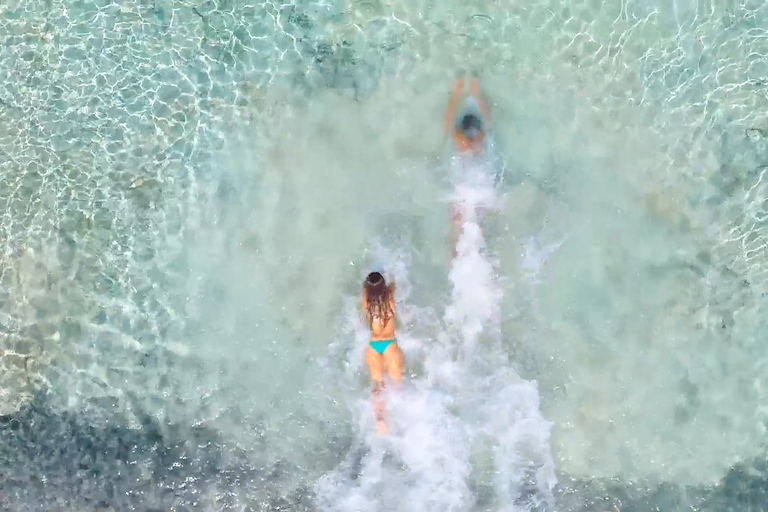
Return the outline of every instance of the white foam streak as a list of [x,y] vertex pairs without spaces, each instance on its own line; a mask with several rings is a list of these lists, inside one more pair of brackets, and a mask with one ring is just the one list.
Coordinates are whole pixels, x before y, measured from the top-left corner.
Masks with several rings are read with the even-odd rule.
[[[391,387],[385,395],[390,436],[376,436],[370,400],[354,400],[350,407],[358,424],[356,446],[343,466],[319,480],[315,488],[322,511],[470,511],[478,498],[471,482],[481,479],[473,465],[478,447],[488,447],[494,471],[486,485],[494,488],[496,510],[538,510],[551,505],[555,477],[549,442],[551,425],[540,415],[537,385],[521,378],[508,366],[508,359],[501,347],[500,319],[501,289],[497,283],[496,262],[485,253],[485,244],[480,224],[480,211],[497,206],[492,177],[476,167],[456,187],[450,201],[463,212],[463,230],[449,274],[453,286],[452,299],[443,316],[445,327],[430,341],[411,335],[406,327],[397,336],[408,358],[422,356],[424,373],[399,387]],[[398,310],[403,326],[416,325],[432,312],[403,302],[410,290],[405,257],[378,246],[374,251],[377,261],[382,261],[389,277],[395,277],[398,284]],[[360,369],[367,336],[366,327],[353,319],[356,346],[349,350],[349,367]]]
[[499,305],[502,297],[501,289],[494,284],[495,278],[493,266],[489,260],[480,252],[484,244],[480,227],[474,222],[464,222],[462,235],[457,244],[457,257],[452,266],[449,276],[454,286],[452,293],[452,302],[446,311],[445,320],[448,325],[457,328],[460,332],[462,349],[465,354],[474,350],[483,329],[489,326],[489,322],[498,318]]

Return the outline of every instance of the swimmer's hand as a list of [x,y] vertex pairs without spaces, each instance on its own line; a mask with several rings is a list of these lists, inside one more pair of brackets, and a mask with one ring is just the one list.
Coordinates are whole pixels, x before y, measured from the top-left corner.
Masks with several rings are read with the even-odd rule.
[[463,91],[464,87],[464,77],[460,77],[455,80],[455,81],[453,85],[452,92],[451,91],[452,96],[456,97],[461,95]]
[[479,97],[480,95],[479,82],[479,78],[475,77],[471,79],[470,86],[470,94],[473,96]]

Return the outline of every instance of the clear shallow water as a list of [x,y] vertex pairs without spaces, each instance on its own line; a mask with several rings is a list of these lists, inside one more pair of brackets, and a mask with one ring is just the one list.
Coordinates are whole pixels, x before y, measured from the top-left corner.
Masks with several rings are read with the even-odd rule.
[[[257,509],[331,508],[359,496],[372,510],[428,504],[435,495],[460,509],[551,506],[566,510],[593,510],[596,498],[617,508],[731,510],[737,502],[760,509],[765,425],[765,358],[760,345],[765,284],[762,230],[765,139],[765,7],[760,4],[609,2],[602,4],[391,3],[252,5],[237,3],[31,3],[1,10],[0,149],[3,253],[0,322],[3,350],[4,500],[45,509],[75,507],[220,509],[248,503]],[[474,346],[464,329],[449,326],[457,280],[448,272],[447,199],[451,191],[440,124],[450,80],[457,68],[480,70],[494,110],[498,146],[507,168],[502,211],[482,223],[487,252],[469,268],[474,285],[489,262],[503,298],[486,304],[496,313],[482,322],[490,345]],[[414,429],[389,449],[412,458],[388,458],[368,433],[365,377],[358,374],[362,343],[349,316],[360,279],[376,256],[402,274],[407,317],[404,345],[415,376],[401,415]],[[559,473],[553,501],[520,468],[550,466]],[[510,420],[508,429],[491,421],[489,409]],[[377,488],[377,475],[392,486]]]

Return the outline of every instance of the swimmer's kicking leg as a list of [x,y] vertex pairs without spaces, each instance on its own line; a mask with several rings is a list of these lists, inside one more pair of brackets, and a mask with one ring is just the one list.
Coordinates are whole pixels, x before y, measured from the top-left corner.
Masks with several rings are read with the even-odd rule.
[[397,383],[402,382],[403,374],[403,354],[396,343],[392,343],[386,349],[383,354],[379,354],[370,346],[367,347],[366,354],[366,362],[369,368],[372,383],[372,393],[373,409],[377,424],[377,430],[379,434],[388,434],[389,430],[385,421],[384,413],[385,405],[383,394],[386,388],[386,382],[387,378],[391,381]]
[[385,385],[385,381],[384,358],[368,345],[366,352],[366,363],[369,369],[370,375],[372,382],[372,399],[374,416],[376,420],[378,433],[383,434],[388,433],[388,429],[384,417],[384,400],[382,395]]

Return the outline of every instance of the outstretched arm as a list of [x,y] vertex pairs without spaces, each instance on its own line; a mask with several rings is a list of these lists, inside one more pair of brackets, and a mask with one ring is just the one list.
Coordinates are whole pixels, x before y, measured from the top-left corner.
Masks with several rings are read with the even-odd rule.
[[484,119],[486,123],[490,125],[491,120],[491,116],[484,98],[479,88],[479,78],[473,78],[471,82],[470,89],[470,94],[476,99],[480,112]]
[[457,107],[463,91],[464,86],[464,82],[463,78],[458,78],[455,82],[449,97],[448,105],[445,116],[445,126],[447,131],[450,132],[455,122]]

